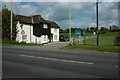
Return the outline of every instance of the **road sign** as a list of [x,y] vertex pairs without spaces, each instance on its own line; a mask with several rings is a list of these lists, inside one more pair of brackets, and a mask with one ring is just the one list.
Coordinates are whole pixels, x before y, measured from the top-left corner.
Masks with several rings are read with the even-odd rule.
[[76,30],[75,33],[77,35],[81,35],[81,30]]
[[77,35],[84,35],[85,33],[85,31],[81,30],[76,30],[75,33]]
[[25,34],[25,31],[23,30],[22,29],[21,34]]

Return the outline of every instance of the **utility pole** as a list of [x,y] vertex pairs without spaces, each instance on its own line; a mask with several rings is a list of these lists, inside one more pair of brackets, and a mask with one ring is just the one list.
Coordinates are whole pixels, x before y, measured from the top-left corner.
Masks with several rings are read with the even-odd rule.
[[98,31],[99,33],[98,24],[98,0],[97,0],[96,5],[96,20],[97,32],[97,46],[99,46],[99,40]]
[[70,8],[71,5],[69,3],[69,35],[71,41],[71,6]]
[[12,42],[12,19],[13,21],[12,17],[13,19],[12,14],[12,0],[11,1],[11,23],[10,34],[10,38]]

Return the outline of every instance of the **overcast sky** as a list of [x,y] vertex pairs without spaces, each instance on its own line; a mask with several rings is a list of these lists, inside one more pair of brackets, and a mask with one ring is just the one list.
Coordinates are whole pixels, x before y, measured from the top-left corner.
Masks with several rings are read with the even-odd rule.
[[[13,11],[15,14],[26,15],[24,16],[36,15],[40,15],[45,19],[56,22],[60,27],[64,29],[69,28],[69,8],[71,8],[71,13],[72,19],[71,24],[72,22],[72,27],[77,27],[81,28],[94,27],[96,26],[96,7],[95,2],[70,2],[72,3],[66,2],[13,2]],[[102,2],[100,3],[99,4],[99,27],[108,27],[108,29],[110,25],[118,25],[118,3],[116,2]],[[6,7],[5,6],[10,9],[10,5],[12,5],[8,2],[2,2],[2,8]]]

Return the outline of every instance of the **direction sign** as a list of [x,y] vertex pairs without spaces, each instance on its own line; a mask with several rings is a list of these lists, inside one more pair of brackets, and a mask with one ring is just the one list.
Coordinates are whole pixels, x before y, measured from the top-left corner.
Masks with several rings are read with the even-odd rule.
[[75,33],[77,35],[84,35],[85,33],[85,31],[81,30],[76,30]]
[[75,33],[77,35],[81,35],[81,30],[76,30]]

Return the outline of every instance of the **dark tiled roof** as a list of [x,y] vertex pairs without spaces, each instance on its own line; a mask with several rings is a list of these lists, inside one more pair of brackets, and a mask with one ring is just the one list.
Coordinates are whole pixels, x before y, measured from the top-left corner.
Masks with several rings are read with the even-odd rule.
[[16,15],[15,20],[22,22],[20,23],[33,24],[40,24],[40,22],[50,24],[50,26],[56,28],[60,28],[55,22],[49,21],[42,18],[41,15],[27,16],[20,15]]
[[32,21],[30,17],[25,16],[21,15],[17,15],[15,18],[15,20],[17,20],[21,22],[29,24],[33,22]]
[[60,28],[55,22],[49,21],[47,19],[47,22],[52,26],[50,27],[56,28]]
[[48,22],[39,15],[29,16],[17,15],[15,19],[16,20],[17,20],[24,23],[33,24],[39,24],[41,22],[47,23]]

